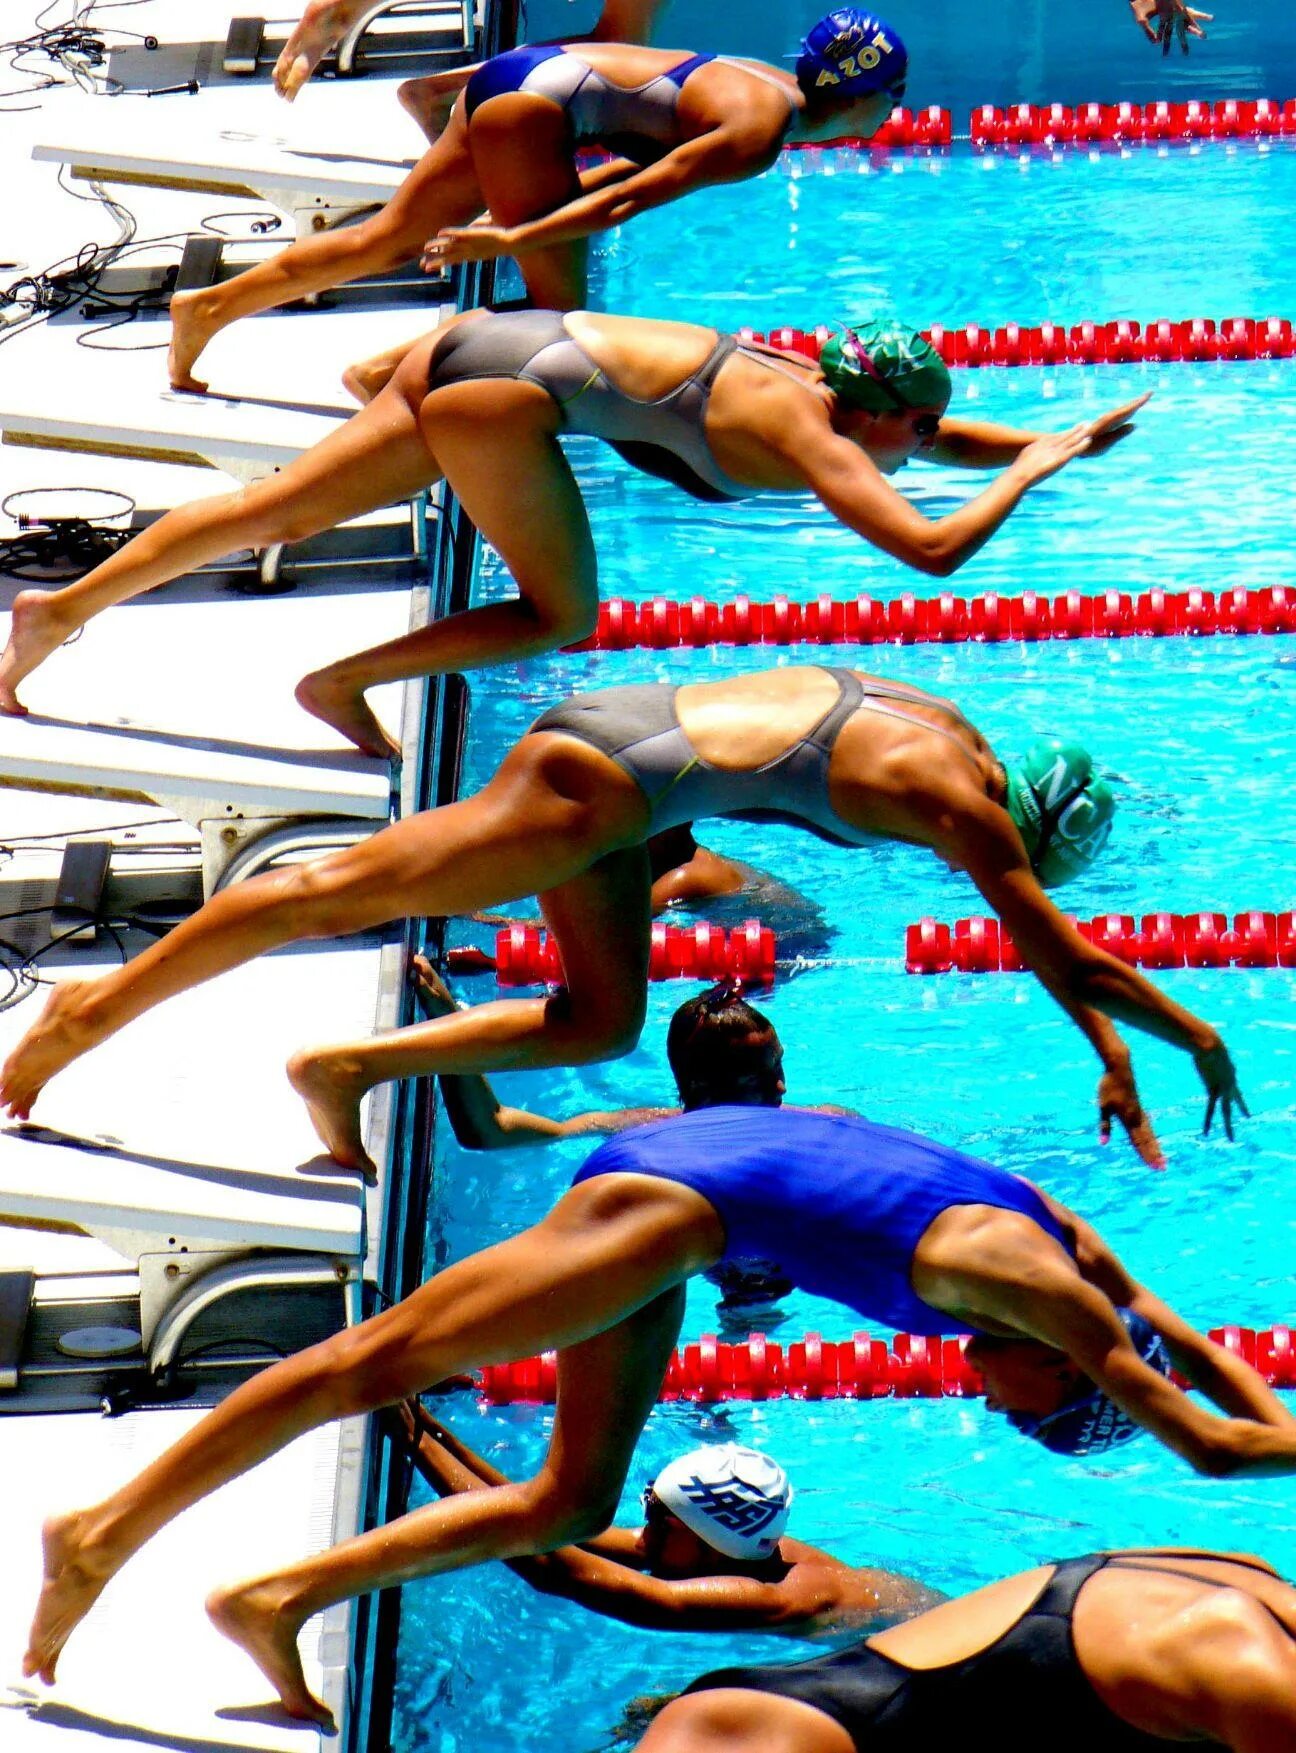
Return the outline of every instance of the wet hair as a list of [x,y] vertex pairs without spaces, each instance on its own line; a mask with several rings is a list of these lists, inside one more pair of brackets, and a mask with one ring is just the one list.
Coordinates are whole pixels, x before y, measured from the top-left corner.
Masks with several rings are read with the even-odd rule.
[[722,1104],[777,1105],[781,1099],[777,1074],[771,1074],[768,1049],[778,1038],[770,1019],[742,998],[740,984],[727,980],[679,1006],[672,1019],[667,1034],[667,1057],[685,1110]]

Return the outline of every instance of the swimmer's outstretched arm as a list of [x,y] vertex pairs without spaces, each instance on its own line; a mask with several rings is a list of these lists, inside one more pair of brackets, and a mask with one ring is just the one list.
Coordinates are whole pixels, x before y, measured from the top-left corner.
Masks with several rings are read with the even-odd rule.
[[[995,422],[945,415],[934,440],[920,455],[942,464],[978,469],[1004,468],[1013,463],[1028,446],[1049,436],[1043,432],[1014,428]],[[1091,444],[1086,454],[1090,457],[1100,455],[1127,436],[1132,429],[1133,416],[1150,400],[1152,391],[1114,408],[1092,422]]]
[[777,432],[765,435],[794,478],[798,475],[839,522],[904,563],[932,576],[949,577],[976,554],[1012,513],[1029,490],[1086,452],[1093,443],[1092,422],[1029,443],[975,499],[939,520],[928,519],[888,482],[857,444],[832,432],[818,406],[801,408],[799,404],[788,409]]
[[1031,870],[1025,848],[1007,813],[972,785],[954,798],[947,789],[932,800],[933,845],[966,871],[1012,937],[1027,964],[1056,999],[1080,1022],[1076,1006],[1095,1010],[1190,1052],[1207,1092],[1206,1132],[1218,1105],[1228,1138],[1232,1139],[1233,1104],[1246,1114],[1232,1061],[1217,1030],[1168,997],[1140,973],[1083,938],[1074,925],[1050,901]]
[[612,186],[582,195],[538,219],[511,226],[480,225],[444,228],[426,244],[422,264],[428,268],[507,255],[514,256],[589,237],[700,188],[755,176],[778,158],[778,142],[771,144],[767,131],[732,121],[681,144],[657,161]]
[[[1283,1476],[1296,1473],[1296,1422],[1253,1368],[1208,1340],[1134,1279],[1092,1228],[1056,1201],[1046,1201],[1075,1236],[1075,1260],[1051,1239],[1042,1247],[1038,1231],[1022,1243],[1027,1252],[1016,1267],[1001,1235],[994,1260],[977,1283],[974,1269],[962,1291],[972,1306],[969,1319],[988,1316],[1061,1351],[1126,1413],[1205,1476]],[[1163,1336],[1176,1366],[1227,1414],[1222,1419],[1211,1414],[1140,1357],[1117,1313],[1118,1305],[1135,1309]]]

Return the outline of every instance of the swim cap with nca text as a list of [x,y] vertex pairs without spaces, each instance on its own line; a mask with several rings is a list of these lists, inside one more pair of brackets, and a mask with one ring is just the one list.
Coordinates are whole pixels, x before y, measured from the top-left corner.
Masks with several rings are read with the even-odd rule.
[[1044,887],[1057,886],[1084,872],[1097,860],[1110,836],[1116,802],[1108,784],[1094,775],[1092,758],[1082,746],[1057,739],[1043,739],[1034,745],[1018,768],[1007,771],[1007,808],[1024,841],[1033,870]]

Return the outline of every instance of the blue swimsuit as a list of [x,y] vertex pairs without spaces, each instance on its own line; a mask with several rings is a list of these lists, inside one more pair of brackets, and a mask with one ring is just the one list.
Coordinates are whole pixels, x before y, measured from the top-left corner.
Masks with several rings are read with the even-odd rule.
[[633,1129],[609,1140],[593,1153],[575,1177],[575,1184],[608,1173],[646,1174],[689,1186],[714,1206],[725,1228],[725,1260],[755,1257],[776,1260],[794,1283],[807,1292],[836,1301],[868,1320],[918,1335],[960,1334],[973,1330],[918,1298],[910,1283],[913,1255],[922,1236],[937,1217],[953,1206],[979,1204],[1020,1212],[1070,1252],[1067,1238],[1041,1197],[1027,1182],[925,1137],[858,1119],[789,1108],[714,1106]]
[[553,46],[521,46],[488,60],[473,74],[465,89],[465,116],[470,120],[476,109],[490,98],[520,91],[549,99],[565,111],[572,142],[598,142],[640,162],[648,162],[680,143],[681,134],[675,115],[681,88],[692,73],[715,58],[707,54],[694,55],[641,86],[631,88],[614,85],[571,50]]

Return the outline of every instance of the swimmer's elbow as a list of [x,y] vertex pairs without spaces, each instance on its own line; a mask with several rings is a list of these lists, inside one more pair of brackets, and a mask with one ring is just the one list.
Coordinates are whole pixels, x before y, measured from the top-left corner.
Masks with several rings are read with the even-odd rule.
[[932,525],[902,556],[912,568],[934,578],[948,578],[958,571],[967,556],[960,545],[953,542],[941,531],[939,525]]

